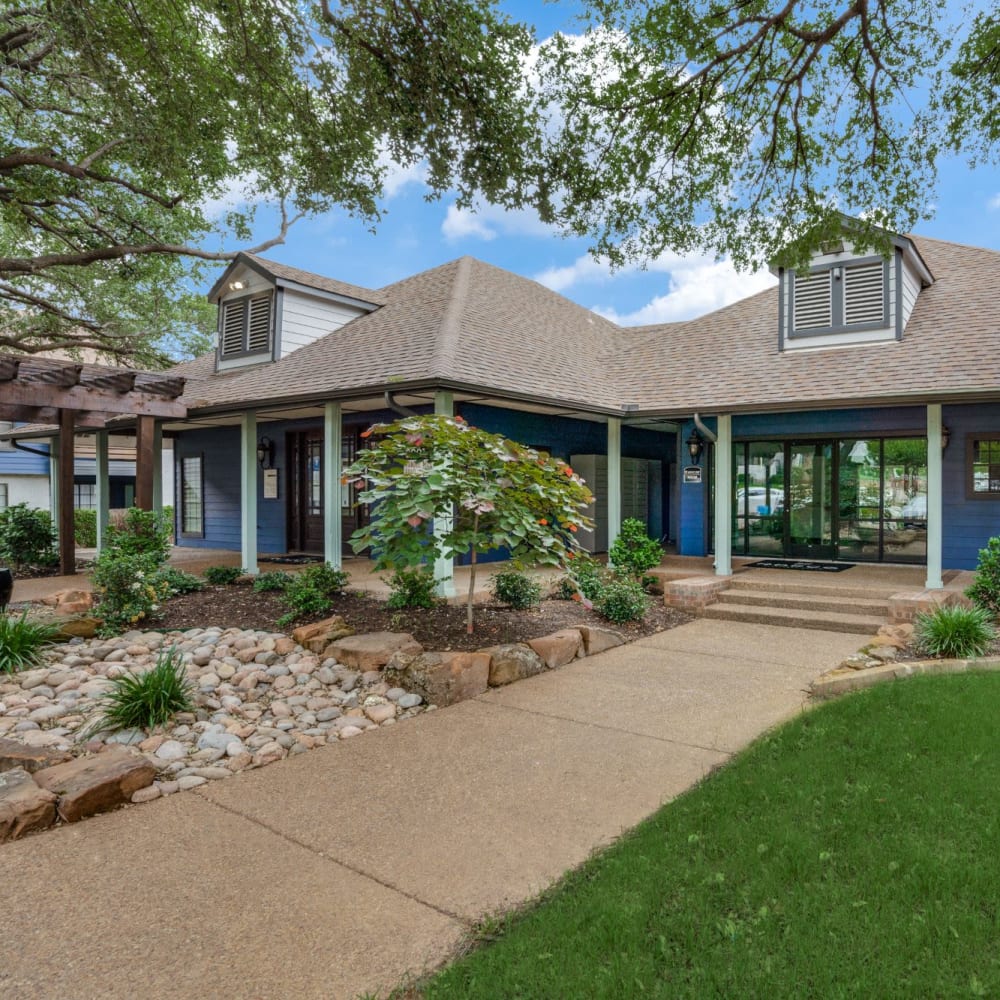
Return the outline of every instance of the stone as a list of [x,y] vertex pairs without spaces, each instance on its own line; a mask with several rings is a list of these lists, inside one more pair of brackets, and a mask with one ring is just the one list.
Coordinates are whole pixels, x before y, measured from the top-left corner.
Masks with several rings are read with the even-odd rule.
[[90,616],[83,615],[76,617],[72,617],[60,623],[61,634],[67,638],[79,637],[85,639],[93,638],[102,623],[102,619]]
[[534,650],[549,669],[556,668],[572,661],[583,651],[583,641],[580,631],[574,627],[560,630],[549,635],[529,640],[528,645]]
[[42,603],[53,608],[54,613],[58,615],[75,615],[87,612],[93,607],[93,595],[88,591],[76,589],[68,589],[58,591],[43,598]]
[[132,794],[130,802],[137,804],[154,800],[162,796],[161,788],[154,784],[138,790]]
[[105,742],[112,744],[118,744],[124,746],[136,746],[142,742],[147,738],[143,731],[136,729],[124,729],[110,735],[106,738]]
[[42,747],[29,747],[20,741],[0,738],[0,773],[16,769],[22,769],[30,774],[48,767],[68,761],[71,757],[68,753]]
[[489,686],[495,687],[505,685],[543,672],[547,667],[540,656],[529,646],[522,644],[503,644],[480,651],[490,657],[488,680]]
[[341,616],[336,615],[322,621],[299,627],[292,632],[291,637],[294,643],[316,653],[321,652],[332,642],[338,639],[353,635],[354,631]]
[[366,707],[364,711],[369,720],[377,725],[395,717],[396,709],[394,705],[390,703],[377,704]]
[[164,742],[155,750],[154,755],[158,760],[169,761],[181,760],[187,757],[187,748],[184,744],[177,740],[168,740]]
[[626,640],[621,634],[613,630],[589,625],[576,626],[583,639],[585,655],[589,656],[624,644]]
[[405,709],[409,709],[414,708],[422,704],[423,700],[419,694],[413,693],[407,693],[399,697],[397,702],[400,708]]
[[361,734],[363,730],[355,726],[345,726],[339,733],[340,737],[346,739]]
[[177,783],[179,791],[186,791],[198,787],[207,783],[208,779],[202,776],[193,774],[188,774],[178,779]]
[[325,651],[325,655],[335,657],[339,663],[363,672],[378,670],[384,667],[396,653],[415,655],[423,652],[423,648],[409,633],[378,632],[352,636],[334,641]]
[[[399,651],[391,658],[384,671],[388,681],[420,694],[423,699],[438,705],[450,705],[479,695],[487,691],[491,658],[490,654],[482,652],[431,652],[415,654]],[[577,632],[577,641],[581,641]]]
[[17,839],[29,833],[47,828],[55,822],[57,796],[52,792],[40,787],[25,769],[17,767],[0,772],[0,843]]
[[857,653],[849,656],[842,661],[840,665],[843,668],[849,670],[863,670],[880,665],[880,661],[863,653]]
[[230,743],[234,742],[239,742],[239,737],[233,733],[213,731],[207,731],[198,738],[197,745],[199,750],[206,750],[210,749],[215,750],[225,751]]
[[880,662],[890,662],[896,660],[897,656],[896,648],[890,645],[874,645],[869,648],[868,656]]
[[92,757],[84,757],[37,771],[34,777],[39,786],[59,795],[58,814],[65,822],[73,822],[94,814],[110,810],[129,801],[134,792],[151,784],[156,776],[156,767],[144,757],[132,754],[120,747],[108,747],[105,751]]

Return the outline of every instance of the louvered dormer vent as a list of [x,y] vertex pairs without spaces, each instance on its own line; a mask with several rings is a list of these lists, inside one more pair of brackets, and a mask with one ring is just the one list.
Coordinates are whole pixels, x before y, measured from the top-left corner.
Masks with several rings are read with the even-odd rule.
[[882,261],[876,261],[867,264],[844,268],[844,323],[849,326],[858,324],[883,323],[885,314],[885,267]]
[[804,276],[796,275],[794,287],[794,326],[795,330],[827,329],[832,326],[831,271],[825,271]]
[[269,291],[262,294],[257,294],[223,302],[221,307],[220,328],[220,358],[225,359],[255,355],[270,356],[273,344],[273,316],[274,294]]

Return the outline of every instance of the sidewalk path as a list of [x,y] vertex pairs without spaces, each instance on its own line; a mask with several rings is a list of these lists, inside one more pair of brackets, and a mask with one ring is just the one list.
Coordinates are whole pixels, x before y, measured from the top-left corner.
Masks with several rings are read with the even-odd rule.
[[473,921],[487,913],[524,901],[699,779],[762,731],[800,710],[807,682],[857,648],[858,636],[701,620],[459,704],[213,784],[0,847],[4,947],[0,962],[0,997],[13,998],[347,998],[388,988],[446,958]]

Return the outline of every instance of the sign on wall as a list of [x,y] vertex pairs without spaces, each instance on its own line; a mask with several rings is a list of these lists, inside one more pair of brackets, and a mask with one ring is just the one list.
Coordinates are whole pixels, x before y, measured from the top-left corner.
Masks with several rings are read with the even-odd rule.
[[702,469],[698,466],[688,466],[683,469],[683,484],[702,484]]
[[263,471],[263,499],[278,499],[278,469],[268,469]]

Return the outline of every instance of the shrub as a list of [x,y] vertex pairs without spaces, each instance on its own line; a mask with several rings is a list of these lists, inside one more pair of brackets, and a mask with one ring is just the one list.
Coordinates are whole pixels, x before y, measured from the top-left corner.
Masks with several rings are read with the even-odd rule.
[[980,550],[973,584],[966,591],[966,595],[979,607],[989,611],[994,619],[1000,618],[1000,537],[991,537],[986,548]]
[[291,582],[285,588],[283,598],[290,611],[278,619],[278,625],[283,627],[302,615],[317,614],[325,611],[330,607],[332,596],[344,590],[350,575],[343,571],[335,569],[328,564],[318,564],[310,566],[292,578]]
[[74,510],[74,537],[76,545],[82,547],[94,547],[97,543],[97,510],[90,508],[79,508]]
[[433,608],[437,602],[433,572],[429,568],[400,569],[386,581],[392,591],[386,605],[391,609],[412,608]]
[[30,507],[25,503],[18,503],[0,512],[0,557],[17,568],[27,566],[52,565],[59,559],[54,547],[55,539],[51,516],[47,511]]
[[187,676],[180,652],[173,646],[159,653],[154,667],[143,673],[127,672],[112,682],[113,686],[102,698],[105,707],[101,715],[87,730],[91,734],[102,731],[134,728],[148,729],[167,723],[179,711],[193,711],[192,699],[194,688]]
[[127,555],[105,549],[94,563],[91,577],[100,596],[98,612],[102,619],[101,634],[112,635],[136,626],[154,614],[163,600],[170,596],[171,588],[152,555],[131,554]]
[[639,581],[627,576],[613,577],[605,584],[601,593],[595,602],[595,608],[602,617],[619,624],[644,618],[648,607],[648,599]]
[[958,605],[940,607],[932,612],[920,614],[915,621],[914,640],[919,650],[931,656],[949,658],[967,658],[980,656],[987,652],[997,636],[990,611],[981,607],[970,608]]
[[492,593],[497,600],[517,610],[522,610],[537,606],[541,599],[542,588],[538,581],[520,571],[513,569],[507,569],[496,573],[492,579]]
[[146,511],[136,507],[131,507],[126,510],[118,523],[109,525],[106,551],[110,551],[126,556],[142,555],[152,557],[158,566],[165,563],[169,554],[171,526],[162,512]]
[[60,626],[51,621],[29,620],[25,610],[18,619],[6,614],[0,615],[0,672],[14,673],[25,668],[38,665],[41,661],[43,650],[59,641],[62,635]]
[[609,560],[617,570],[633,576],[639,576],[648,570],[658,566],[663,556],[663,551],[659,542],[647,535],[645,522],[635,518],[627,518],[622,522],[620,533],[611,546],[609,552]]
[[578,593],[588,600],[595,601],[600,597],[609,576],[607,568],[590,555],[582,555],[575,558],[572,572],[561,579],[557,588],[557,594],[561,599],[572,600]]
[[194,575],[170,566],[164,566],[157,572],[157,580],[165,582],[169,588],[170,596],[195,592],[204,589],[205,581]]
[[289,584],[293,579],[292,575],[283,571],[274,571],[266,573],[262,573],[255,578],[253,585],[253,591],[260,592],[281,591],[286,589]]
[[208,583],[214,585],[223,586],[232,584],[238,579],[245,574],[245,570],[239,567],[219,566],[214,566],[204,569],[202,574]]

